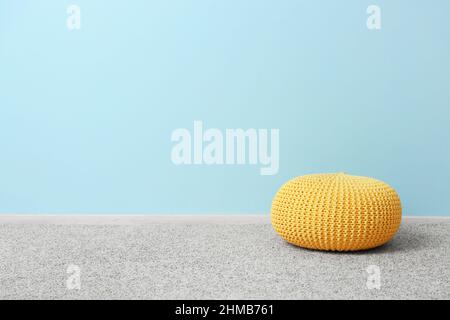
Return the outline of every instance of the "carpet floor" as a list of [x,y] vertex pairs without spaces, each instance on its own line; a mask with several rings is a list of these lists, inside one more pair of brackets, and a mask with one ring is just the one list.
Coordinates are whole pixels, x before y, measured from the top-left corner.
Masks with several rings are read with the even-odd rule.
[[[450,218],[405,218],[398,234],[389,244],[373,250],[355,253],[329,253],[308,250],[289,245],[275,234],[266,216],[228,217],[127,217],[123,216],[85,217],[42,217],[0,216],[0,299],[450,299]],[[367,284],[371,276],[366,270],[370,265],[380,269],[380,288],[370,289]]]

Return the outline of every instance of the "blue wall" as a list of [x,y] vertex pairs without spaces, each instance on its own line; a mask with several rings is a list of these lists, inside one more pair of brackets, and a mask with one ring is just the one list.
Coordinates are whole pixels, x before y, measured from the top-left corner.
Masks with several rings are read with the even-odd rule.
[[[108,1],[104,0],[34,1],[0,0],[0,213],[268,213],[273,195],[286,179],[307,173],[344,171],[352,174],[372,176],[387,182],[399,191],[406,215],[450,215],[450,207],[450,1],[272,0],[155,0]],[[177,128],[192,128],[194,120],[201,120],[207,128],[280,128],[280,169],[277,175],[261,176],[257,166],[175,166],[171,160],[171,132]],[[67,6],[73,3],[81,7],[81,31],[69,31],[66,26]],[[382,15],[382,30],[368,30],[366,8],[371,4],[380,5]]]

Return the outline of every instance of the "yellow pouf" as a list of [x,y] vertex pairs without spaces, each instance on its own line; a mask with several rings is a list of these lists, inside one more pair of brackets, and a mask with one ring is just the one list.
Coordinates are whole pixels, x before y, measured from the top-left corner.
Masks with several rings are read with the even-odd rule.
[[377,247],[391,240],[400,226],[402,213],[401,202],[395,190],[384,182],[372,178],[348,175],[343,173],[335,174],[320,174],[308,175],[296,178],[283,185],[276,195],[272,203],[271,216],[272,225],[277,233],[288,242],[301,247],[320,250],[341,251],[352,251],[363,250]]

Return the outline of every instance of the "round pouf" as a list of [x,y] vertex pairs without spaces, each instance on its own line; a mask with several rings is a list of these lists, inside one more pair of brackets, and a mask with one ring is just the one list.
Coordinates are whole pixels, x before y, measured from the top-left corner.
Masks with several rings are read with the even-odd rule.
[[312,249],[336,251],[352,251],[363,250],[377,247],[391,240],[400,226],[402,211],[400,199],[395,190],[384,182],[371,178],[339,173],[335,174],[320,174],[308,175],[296,178],[283,185],[276,195],[272,203],[271,216],[272,225],[277,233],[288,242],[301,247]]

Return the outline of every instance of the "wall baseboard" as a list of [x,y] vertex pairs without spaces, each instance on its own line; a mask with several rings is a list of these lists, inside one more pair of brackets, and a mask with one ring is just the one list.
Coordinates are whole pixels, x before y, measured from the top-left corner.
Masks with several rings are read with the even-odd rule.
[[[103,225],[127,225],[164,224],[168,223],[179,224],[270,224],[270,216],[267,214],[255,214],[253,215],[0,215],[0,224],[59,224],[66,225],[70,224]],[[450,223],[450,217],[446,216],[403,216],[403,222],[407,222],[411,220],[426,222]]]

